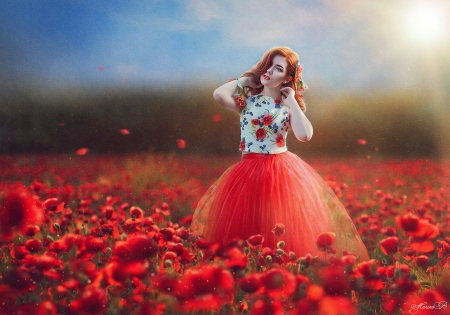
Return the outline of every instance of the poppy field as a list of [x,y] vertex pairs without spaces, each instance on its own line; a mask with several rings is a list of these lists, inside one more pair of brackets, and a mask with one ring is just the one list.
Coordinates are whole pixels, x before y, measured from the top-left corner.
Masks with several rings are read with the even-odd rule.
[[[266,248],[260,235],[222,245],[191,235],[190,224],[196,204],[209,187],[229,166],[238,161],[239,157],[207,157],[161,154],[143,154],[90,156],[86,155],[34,155],[0,156],[0,314],[252,314],[290,314],[450,314],[450,225],[450,162],[427,159],[408,160],[353,158],[340,159],[322,158],[306,160],[329,184],[346,208],[367,247],[371,260],[360,263],[350,251],[339,257],[334,254],[333,233],[317,235],[317,245],[324,255],[299,257],[294,252],[285,252],[283,242],[279,242],[277,248]],[[278,235],[284,234],[282,221],[272,231]]]

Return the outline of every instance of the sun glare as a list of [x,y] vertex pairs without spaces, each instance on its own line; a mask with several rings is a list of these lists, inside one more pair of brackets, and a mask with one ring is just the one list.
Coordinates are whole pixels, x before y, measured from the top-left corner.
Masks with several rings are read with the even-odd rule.
[[424,44],[429,44],[444,39],[445,32],[447,32],[447,28],[445,24],[445,14],[443,8],[440,8],[432,3],[428,2],[423,2],[411,7],[407,15],[407,21],[406,25],[410,37],[416,42]]

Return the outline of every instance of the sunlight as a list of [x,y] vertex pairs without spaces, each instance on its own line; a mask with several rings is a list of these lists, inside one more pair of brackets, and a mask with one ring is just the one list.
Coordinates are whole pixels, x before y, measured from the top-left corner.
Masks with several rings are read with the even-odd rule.
[[429,44],[437,42],[444,39],[445,32],[447,32],[446,22],[443,8],[438,7],[437,5],[429,2],[423,2],[411,7],[410,10],[406,12],[406,21],[405,25],[410,37],[416,42],[420,44]]

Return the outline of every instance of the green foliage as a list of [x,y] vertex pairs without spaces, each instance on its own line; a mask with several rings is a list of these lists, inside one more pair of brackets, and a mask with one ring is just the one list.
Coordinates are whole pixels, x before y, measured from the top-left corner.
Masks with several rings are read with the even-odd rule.
[[[161,152],[181,152],[207,154],[211,153],[222,154],[238,153],[239,133],[239,120],[236,114],[225,110],[213,100],[212,95],[215,85],[199,87],[136,89],[107,89],[95,91],[78,91],[50,94],[45,97],[35,92],[21,91],[0,101],[0,118],[3,123],[0,127],[0,153],[41,152],[55,153],[72,152],[84,146],[94,153]],[[425,106],[426,101],[407,91],[380,94],[348,95],[343,94],[330,97],[324,97],[309,93],[305,95],[307,107],[306,114],[314,126],[314,136],[309,143],[300,143],[291,135],[287,142],[290,150],[303,155],[316,155],[405,156],[414,157],[433,156],[436,152],[436,138],[438,132],[432,112]],[[186,149],[178,149],[176,139],[186,140]],[[129,135],[120,134],[120,129],[129,129]],[[359,144],[357,139],[366,139],[366,145]],[[221,121],[213,120],[214,115],[220,115]]]

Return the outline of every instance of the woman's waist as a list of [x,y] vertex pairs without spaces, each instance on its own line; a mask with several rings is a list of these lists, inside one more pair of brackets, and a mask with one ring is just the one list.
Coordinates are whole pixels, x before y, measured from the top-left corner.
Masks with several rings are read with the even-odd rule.
[[283,154],[287,152],[287,150],[282,152],[276,153],[265,153],[247,152],[243,152],[242,155],[242,160],[260,159],[265,158],[272,158],[277,156],[281,156]]

